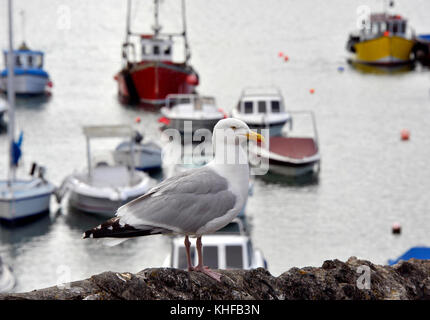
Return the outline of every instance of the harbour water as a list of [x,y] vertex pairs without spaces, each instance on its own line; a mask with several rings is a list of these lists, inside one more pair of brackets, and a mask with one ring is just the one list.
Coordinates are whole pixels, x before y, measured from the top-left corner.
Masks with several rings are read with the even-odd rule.
[[[382,7],[380,0],[362,0],[300,1],[284,0],[196,1],[188,0],[187,19],[192,56],[191,62],[200,75],[199,92],[216,96],[219,106],[228,111],[235,105],[243,87],[275,84],[282,90],[288,110],[313,110],[316,116],[322,159],[320,178],[316,184],[298,186],[257,179],[246,212],[251,220],[253,244],[264,252],[271,274],[278,275],[294,266],[319,266],[326,259],[346,259],[353,255],[382,265],[414,245],[430,245],[430,196],[430,172],[428,162],[430,155],[430,72],[418,66],[411,72],[392,74],[370,74],[357,71],[347,64],[345,45],[349,32],[356,29],[358,7],[365,4],[375,11]],[[15,4],[16,46],[22,41],[18,11],[26,10],[26,39],[29,47],[46,51],[46,67],[54,83],[51,98],[18,99],[16,114],[18,130],[24,130],[23,159],[20,174],[26,175],[33,160],[46,166],[48,178],[58,186],[69,173],[86,166],[85,142],[81,127],[85,124],[109,124],[132,123],[137,116],[141,117],[146,136],[159,140],[159,114],[121,105],[117,100],[114,76],[121,66],[121,44],[124,39],[126,6],[122,0],[92,1],[16,0]],[[23,227],[11,229],[0,226],[0,256],[13,267],[18,282],[15,291],[19,292],[84,278],[106,270],[135,272],[147,267],[159,267],[170,250],[168,237],[154,236],[128,241],[116,247],[106,247],[95,241],[81,240],[82,232],[103,220],[60,208],[53,198],[50,216]],[[424,0],[396,1],[396,11],[406,17],[417,33],[430,33],[428,22],[429,2]],[[163,1],[160,11],[161,23],[170,30],[180,26],[180,7]],[[152,0],[138,4],[132,15],[132,25],[139,30],[151,23]],[[7,136],[0,135],[0,176],[6,176]],[[6,0],[0,0],[0,23],[6,28]],[[400,140],[400,131],[403,127],[411,130],[411,139],[406,142]],[[402,235],[391,235],[391,225],[395,222],[402,224]],[[7,35],[4,27],[0,35],[0,48],[7,48]],[[280,50],[289,56],[288,62],[277,56]]]

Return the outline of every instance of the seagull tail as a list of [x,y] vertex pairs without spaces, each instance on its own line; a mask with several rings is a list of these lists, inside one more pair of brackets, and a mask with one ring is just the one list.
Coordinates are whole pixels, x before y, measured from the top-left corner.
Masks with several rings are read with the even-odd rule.
[[164,229],[151,226],[141,226],[138,228],[133,227],[127,224],[122,224],[119,217],[115,217],[98,226],[89,230],[85,231],[83,235],[83,239],[90,238],[116,238],[115,245],[121,242],[118,238],[125,241],[129,238],[140,236],[144,236],[165,233]]

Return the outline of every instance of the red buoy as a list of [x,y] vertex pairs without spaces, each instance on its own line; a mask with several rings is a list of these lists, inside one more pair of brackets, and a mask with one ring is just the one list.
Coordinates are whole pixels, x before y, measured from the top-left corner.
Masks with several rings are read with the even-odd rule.
[[314,94],[315,90],[315,89],[312,88],[308,91],[312,94]]
[[142,122],[141,121],[141,119],[139,116],[135,118],[135,122],[138,123]]
[[197,85],[199,84],[199,80],[197,75],[195,74],[189,74],[186,78],[186,82],[190,85],[198,86]]
[[283,57],[283,52],[279,52],[278,55],[279,57]]
[[286,62],[290,59],[289,58],[286,54],[284,57],[284,61]]
[[401,226],[400,224],[396,222],[396,223],[393,224],[392,229],[392,233],[395,234],[401,234]]
[[406,129],[402,129],[401,132],[401,141],[402,139],[404,141],[409,140],[410,136],[410,131]]
[[158,122],[162,123],[166,125],[169,125],[170,124],[170,120],[169,119],[165,117],[162,117],[158,119]]
[[385,36],[383,37],[387,37],[391,34],[390,33],[389,31],[385,31],[383,35]]

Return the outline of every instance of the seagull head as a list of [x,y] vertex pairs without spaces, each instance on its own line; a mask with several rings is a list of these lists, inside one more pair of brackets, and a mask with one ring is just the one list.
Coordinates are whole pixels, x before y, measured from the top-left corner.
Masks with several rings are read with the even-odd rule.
[[212,140],[214,148],[215,154],[217,153],[217,146],[221,145],[228,146],[238,146],[244,147],[249,140],[257,142],[263,142],[264,140],[263,136],[251,130],[246,123],[238,119],[230,118],[220,120],[215,126],[213,133],[213,138]]

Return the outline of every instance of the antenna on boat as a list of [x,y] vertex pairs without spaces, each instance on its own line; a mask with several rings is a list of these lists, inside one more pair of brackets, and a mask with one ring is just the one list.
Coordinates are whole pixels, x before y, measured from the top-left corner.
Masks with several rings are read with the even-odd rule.
[[191,57],[191,54],[188,42],[187,33],[186,17],[186,13],[185,0],[182,0],[182,11],[183,29],[183,33],[185,45],[185,54],[186,62],[188,62]]
[[128,0],[127,2],[127,6],[126,23],[126,36],[125,43],[128,43],[130,33],[130,22],[131,4],[131,0]]
[[158,17],[159,9],[159,0],[154,0],[154,24],[152,27],[153,31],[154,29],[155,38],[161,30],[162,27],[161,26],[159,23]]
[[9,40],[9,45],[7,73],[7,86],[8,108],[8,115],[9,119],[8,128],[9,152],[9,160],[8,183],[9,187],[15,179],[16,172],[16,167],[14,163],[13,155],[14,151],[14,134],[15,128],[14,126],[15,122],[14,115],[15,100],[14,79],[14,58],[13,39],[12,0],[8,0],[8,18]]
[[22,36],[22,41],[21,48],[24,50],[28,49],[25,40],[26,40],[25,25],[25,12],[24,10],[20,10],[21,20],[21,24],[22,30],[21,28]]

